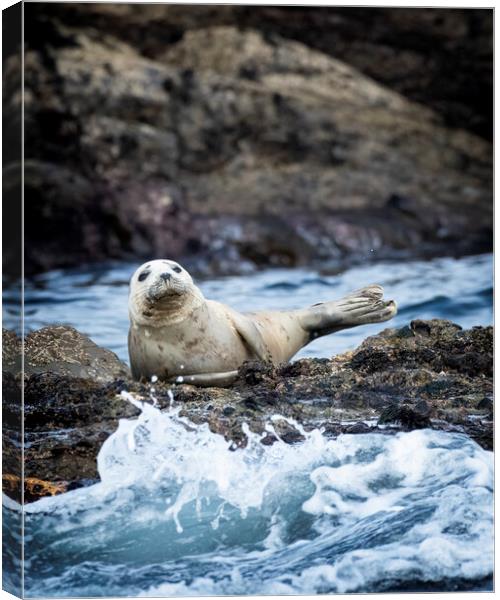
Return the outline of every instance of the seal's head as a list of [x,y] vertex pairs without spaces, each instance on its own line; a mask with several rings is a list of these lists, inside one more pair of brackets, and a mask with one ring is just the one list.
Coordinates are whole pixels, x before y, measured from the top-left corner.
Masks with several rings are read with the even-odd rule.
[[165,320],[170,320],[178,318],[192,310],[202,297],[200,292],[187,271],[174,261],[161,259],[147,262],[140,266],[135,272],[130,280],[129,301],[130,318],[136,324],[153,326],[157,323],[163,325]]

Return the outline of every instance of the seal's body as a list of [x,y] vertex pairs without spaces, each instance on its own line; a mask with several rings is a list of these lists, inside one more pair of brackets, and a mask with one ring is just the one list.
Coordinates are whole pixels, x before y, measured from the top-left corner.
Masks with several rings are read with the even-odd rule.
[[387,321],[397,312],[394,301],[384,301],[382,288],[376,285],[368,286],[337,301],[321,303],[308,308],[290,311],[267,311],[242,314],[221,303],[205,299],[186,271],[177,263],[167,260],[155,260],[142,265],[133,275],[130,283],[129,310],[131,324],[129,334],[129,356],[134,379],[149,378],[155,375],[162,380],[180,380],[198,385],[227,385],[236,378],[238,369],[246,360],[262,360],[278,364],[288,361],[298,350],[317,337],[359,325]]

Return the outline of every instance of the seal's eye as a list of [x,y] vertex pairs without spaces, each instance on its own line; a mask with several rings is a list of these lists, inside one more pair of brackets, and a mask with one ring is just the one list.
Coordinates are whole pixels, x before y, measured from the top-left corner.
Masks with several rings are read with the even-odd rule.
[[138,280],[142,282],[143,281],[147,278],[150,273],[149,271],[144,271],[140,273],[138,277]]
[[173,267],[173,271],[177,273],[180,273],[182,270],[183,269],[178,266],[174,266],[176,267]]

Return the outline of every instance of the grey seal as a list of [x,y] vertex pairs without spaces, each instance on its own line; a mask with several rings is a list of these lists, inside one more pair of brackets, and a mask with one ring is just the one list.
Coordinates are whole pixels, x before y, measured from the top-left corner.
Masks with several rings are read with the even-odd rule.
[[316,338],[360,325],[386,321],[397,313],[396,302],[383,300],[383,287],[371,284],[338,300],[319,303],[304,309],[284,311],[263,311],[243,314],[222,303],[206,299],[187,271],[174,260],[152,260],[139,267],[130,279],[129,298],[130,326],[128,340],[129,354],[132,374],[135,379],[156,377],[165,381],[181,381],[202,386],[225,386],[234,381],[241,365],[247,360],[263,360],[276,365],[287,361],[303,347]]

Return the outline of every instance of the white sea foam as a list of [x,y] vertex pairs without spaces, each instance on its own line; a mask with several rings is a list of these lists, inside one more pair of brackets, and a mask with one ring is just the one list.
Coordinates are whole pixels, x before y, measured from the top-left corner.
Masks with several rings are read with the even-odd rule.
[[[270,447],[260,444],[261,436],[244,427],[249,444],[234,451],[223,437],[210,431],[207,424],[197,425],[180,416],[180,406],[164,412],[123,392],[123,398],[142,409],[138,419],[120,421],[117,431],[105,441],[98,458],[100,484],[28,505],[27,529],[33,540],[27,547],[27,585],[32,595],[41,590],[47,595],[94,595],[96,589],[107,595],[138,595],[283,594],[368,591],[393,588],[406,581],[418,585],[449,580],[479,580],[492,574],[492,494],[493,468],[492,453],[483,450],[466,436],[423,430],[391,436],[378,434],[346,435],[327,440],[319,430],[303,431],[304,441],[292,446],[279,440]],[[48,560],[50,576],[37,580],[35,575]],[[276,415],[266,428],[271,431],[280,416]]]

